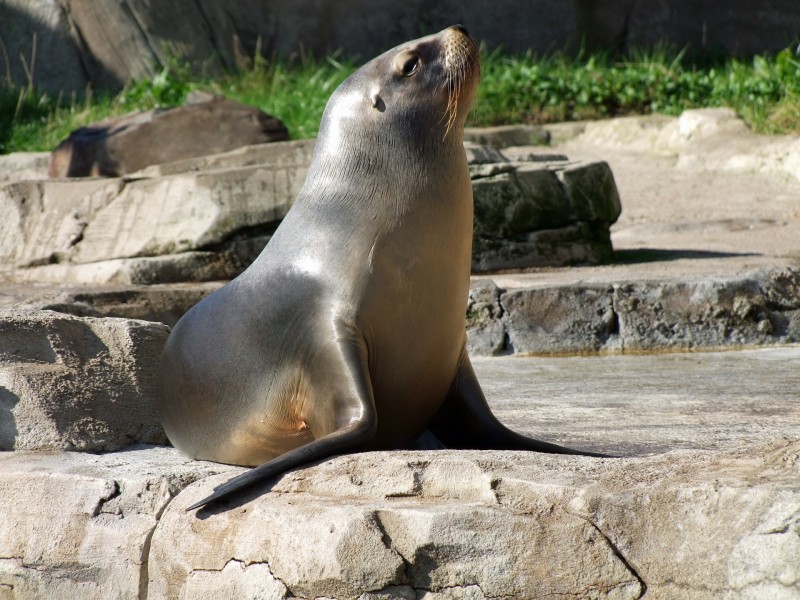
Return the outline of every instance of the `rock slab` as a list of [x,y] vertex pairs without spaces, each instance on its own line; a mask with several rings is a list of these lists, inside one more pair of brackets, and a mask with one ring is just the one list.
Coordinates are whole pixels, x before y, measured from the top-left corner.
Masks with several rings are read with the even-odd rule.
[[565,354],[607,352],[710,349],[800,342],[800,269],[788,268],[758,271],[737,276],[694,278],[578,285],[548,286],[503,290],[490,280],[482,279],[472,282],[467,316],[470,352],[482,355],[513,354]]
[[[651,458],[605,460],[505,452],[458,452],[372,453],[339,457],[283,476],[263,495],[217,513],[187,514],[184,507],[239,470],[214,466],[186,462],[172,449],[154,449],[104,455],[0,453],[0,487],[3,491],[0,585],[17,599],[48,597],[214,598],[340,599],[405,598],[436,600],[563,596],[636,599],[648,592],[661,598],[797,598],[800,575],[798,444],[785,442],[728,454],[697,451],[674,452]],[[43,505],[26,510],[32,490]],[[43,506],[49,527],[41,527]]]
[[[14,182],[0,187],[0,206],[9,216],[0,225],[0,254],[6,277],[20,281],[45,281],[63,283],[97,283],[146,284],[231,279],[243,271],[261,251],[304,185],[314,146],[314,140],[253,145],[226,153],[184,159],[148,168],[121,178]],[[467,144],[467,153],[473,180],[475,207],[473,267],[480,271],[545,265],[550,266],[607,262],[612,254],[609,229],[622,211],[612,172],[604,161],[573,161],[552,155],[545,160],[534,151],[510,153],[513,160],[493,148]]]
[[243,587],[273,598],[455,598],[584,597],[639,599],[647,592],[665,598],[794,598],[800,591],[798,445],[783,442],[754,457],[741,453],[723,457],[701,452],[681,452],[650,459],[623,460],[611,465],[606,461],[512,453],[380,453],[343,457],[282,477],[269,494],[197,519],[182,510],[225,477],[216,477],[189,487],[167,508],[151,542],[150,597],[193,597],[207,586],[231,599]]
[[[525,275],[494,276],[507,288],[500,288],[491,277],[473,277],[467,310],[468,348],[472,355],[489,356],[512,354],[578,354],[731,348],[799,343],[800,336],[800,270],[792,267],[753,270],[745,273],[647,279],[616,278],[612,272],[607,275],[606,282],[536,283]],[[68,287],[57,290],[44,290],[12,304],[19,309],[43,309],[81,316],[118,317],[159,321],[171,326],[194,304],[221,286],[222,281],[196,284],[104,287]]]
[[798,347],[741,352],[547,359],[475,359],[476,370],[499,418],[519,431],[561,443],[604,450],[617,449],[625,458],[609,459],[492,451],[375,452],[339,456],[289,473],[215,509],[186,514],[184,508],[242,469],[185,459],[175,449],[150,446],[99,455],[70,452],[0,452],[0,597],[161,598],[300,598],[445,600],[558,596],[611,598],[788,599],[800,597],[800,414],[796,400]]
[[26,311],[0,310],[0,450],[58,450],[108,451],[139,443],[166,443],[166,438],[155,414],[156,377],[161,351],[168,335],[168,328],[160,323],[107,318],[81,318],[48,311]]
[[480,272],[546,266],[565,266],[579,264],[599,264],[610,262],[613,256],[610,228],[620,215],[622,208],[612,172],[606,162],[580,162],[548,157],[540,162],[534,153],[519,154],[511,161],[501,154],[505,162],[497,162],[468,146],[468,157],[471,161],[475,218],[473,237],[473,272]]
[[[295,198],[304,181],[314,141],[267,144],[281,147],[270,151],[256,150],[255,155],[276,158],[268,164],[254,163],[235,150],[238,166],[215,165],[199,174],[181,169],[169,174],[148,176],[109,179],[18,182],[0,187],[0,203],[8,217],[1,226],[0,253],[7,276],[27,281],[149,283],[232,278],[256,257]],[[200,160],[185,159],[186,169]]]

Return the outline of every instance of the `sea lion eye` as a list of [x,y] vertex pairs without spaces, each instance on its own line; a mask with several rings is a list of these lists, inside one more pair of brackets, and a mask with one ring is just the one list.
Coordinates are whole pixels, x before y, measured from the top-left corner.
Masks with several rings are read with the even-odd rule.
[[403,64],[401,68],[401,74],[406,77],[409,77],[415,74],[418,70],[420,61],[418,55],[411,55]]

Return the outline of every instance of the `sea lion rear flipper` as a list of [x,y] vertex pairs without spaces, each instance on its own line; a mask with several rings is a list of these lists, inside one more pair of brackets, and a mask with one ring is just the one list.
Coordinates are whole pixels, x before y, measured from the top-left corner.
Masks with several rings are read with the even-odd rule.
[[323,367],[329,378],[333,373],[342,374],[338,384],[331,382],[337,392],[334,396],[334,406],[329,410],[317,410],[307,417],[308,425],[315,437],[314,441],[289,451],[216,487],[214,493],[185,509],[189,511],[228,496],[257,482],[265,480],[291,469],[338,453],[356,450],[371,440],[375,435],[377,428],[377,419],[364,342],[347,327],[339,327],[335,356],[328,368]]
[[538,440],[516,433],[502,424],[492,412],[486,400],[465,349],[450,393],[428,429],[448,448],[465,449],[529,450],[539,452],[604,457],[609,455],[577,450]]

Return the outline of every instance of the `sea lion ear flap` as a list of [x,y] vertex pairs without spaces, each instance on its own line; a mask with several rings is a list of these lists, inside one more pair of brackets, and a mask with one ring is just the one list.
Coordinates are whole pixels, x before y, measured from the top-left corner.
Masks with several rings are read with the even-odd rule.
[[370,95],[370,99],[372,107],[376,109],[380,112],[384,112],[385,108],[385,104],[382,98],[380,89],[375,88]]

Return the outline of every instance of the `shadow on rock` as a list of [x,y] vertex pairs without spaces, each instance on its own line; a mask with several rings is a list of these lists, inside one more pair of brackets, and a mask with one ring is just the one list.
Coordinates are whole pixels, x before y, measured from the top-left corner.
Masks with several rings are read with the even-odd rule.
[[706,251],[687,249],[670,249],[638,248],[636,249],[614,250],[614,263],[619,264],[634,264],[689,259],[697,260],[727,258],[755,256],[762,256],[758,253],[741,253]]
[[5,387],[0,386],[0,450],[13,450],[18,431],[17,432],[16,421],[13,413],[13,409],[18,403],[20,398]]

